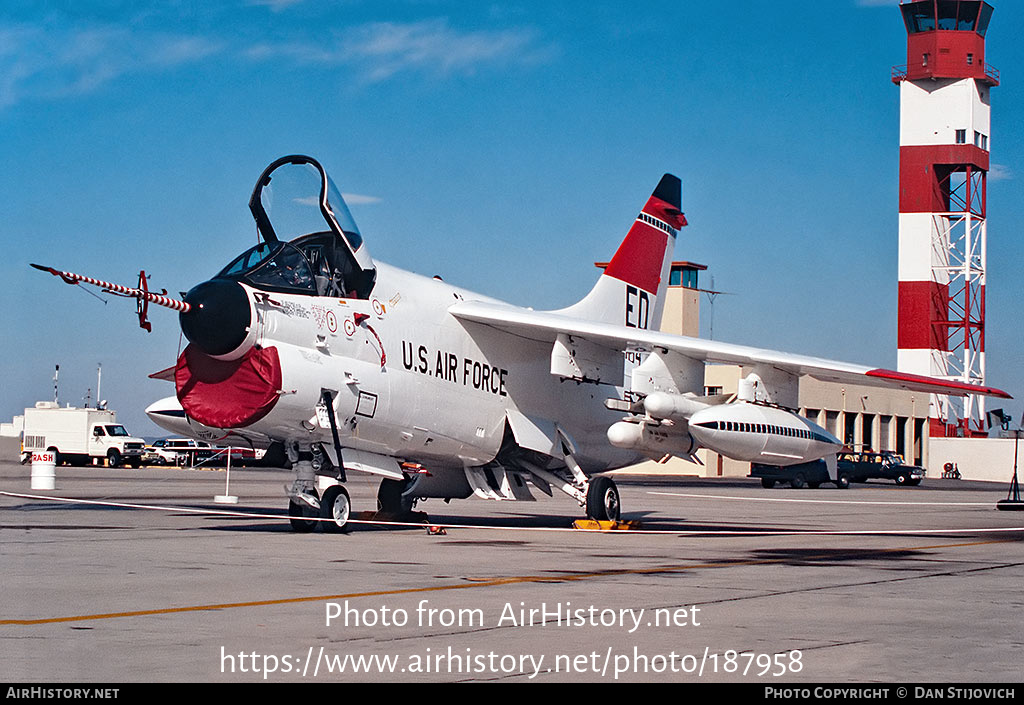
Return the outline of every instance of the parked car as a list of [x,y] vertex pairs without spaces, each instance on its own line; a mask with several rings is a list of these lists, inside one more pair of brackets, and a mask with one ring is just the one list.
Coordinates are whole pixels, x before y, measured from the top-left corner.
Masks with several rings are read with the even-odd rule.
[[227,462],[229,449],[230,453],[231,464],[240,466],[256,464],[261,460],[266,451],[262,449],[254,449],[243,447],[233,447],[229,448],[225,447],[214,447],[212,462],[217,465],[225,465]]
[[185,438],[169,438],[155,441],[152,445],[146,447],[143,461],[151,464],[166,465],[177,465],[181,466],[192,465],[210,458],[214,452],[209,443]]
[[885,479],[894,481],[897,485],[919,485],[927,473],[923,468],[913,465],[907,465],[901,455],[891,451],[875,452],[866,451],[840,453],[838,457],[838,465],[840,473],[846,473],[852,482],[865,482],[869,479]]
[[841,472],[837,473],[837,480],[833,481],[830,477],[824,459],[810,462],[787,466],[777,466],[752,463],[750,477],[760,478],[762,487],[772,488],[779,484],[787,484],[796,490],[804,487],[817,488],[824,483],[835,483],[838,488],[845,488],[849,486],[850,478]]
[[786,484],[797,489],[805,487],[816,488],[825,483],[833,483],[840,488],[848,488],[851,482],[863,483],[870,479],[886,479],[895,481],[899,485],[919,485],[927,472],[918,466],[907,465],[900,455],[892,451],[874,452],[841,452],[837,458],[837,480],[831,480],[824,460],[782,467],[752,463],[750,477],[760,478],[763,487],[771,488],[779,484]]

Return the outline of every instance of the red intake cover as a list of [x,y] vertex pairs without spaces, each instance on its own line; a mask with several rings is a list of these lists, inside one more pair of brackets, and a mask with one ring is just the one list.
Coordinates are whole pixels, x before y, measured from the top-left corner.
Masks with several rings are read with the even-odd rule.
[[207,426],[224,429],[245,427],[254,423],[269,413],[277,402],[282,381],[281,367],[277,350],[273,347],[262,349],[252,348],[239,360],[225,361],[212,358],[189,344],[178,359],[174,374],[177,397],[188,416]]

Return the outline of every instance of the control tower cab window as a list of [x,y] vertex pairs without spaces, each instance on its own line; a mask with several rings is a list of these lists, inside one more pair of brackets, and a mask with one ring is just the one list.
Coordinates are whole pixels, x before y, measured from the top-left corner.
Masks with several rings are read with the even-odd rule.
[[941,31],[974,31],[981,36],[985,36],[993,10],[992,6],[980,0],[921,0],[899,5],[909,34],[933,31],[937,29]]
[[923,1],[902,5],[900,8],[903,14],[908,33],[912,34],[927,31],[933,31],[935,28],[935,21],[934,6],[932,2],[928,1]]
[[958,30],[958,4],[957,0],[940,0],[937,4],[938,26],[938,30]]
[[982,3],[982,5],[979,13],[977,26],[975,31],[981,36],[984,37],[987,31],[993,10],[993,7],[987,3]]

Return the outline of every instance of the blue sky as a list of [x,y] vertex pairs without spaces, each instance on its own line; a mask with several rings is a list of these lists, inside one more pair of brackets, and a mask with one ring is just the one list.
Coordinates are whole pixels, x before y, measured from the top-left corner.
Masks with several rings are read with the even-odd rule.
[[[55,4],[14,0],[0,5],[0,230],[6,254],[0,261],[0,290],[5,299],[0,419],[52,394],[53,365],[61,364],[61,400],[79,405],[103,363],[103,395],[136,434],[159,434],[142,413],[147,404],[174,391],[145,375],[173,364],[180,344],[176,313],[157,309],[151,335],[136,327],[133,302],[110,297],[107,304],[27,267],[34,261],[130,285],[143,267],[153,286],[176,293],[204,280],[256,239],[247,203],[256,176],[275,157],[296,152],[317,156],[345,194],[373,257],[522,305],[554,309],[581,298],[597,276],[591,262],[608,259],[663,172],[680,175],[689,227],[682,231],[675,257],[705,263],[724,295],[714,303],[714,338],[888,367],[896,366],[898,88],[889,81],[891,66],[905,63],[906,36],[895,2],[860,0],[708,3],[487,3],[259,0],[212,3],[122,1]],[[1024,247],[1014,225],[1022,205],[1022,48],[1013,31],[1024,19],[1022,4],[996,0],[986,59],[1001,70],[1002,85],[993,90],[992,169],[989,183],[988,382],[1024,397],[1024,353],[1019,325]],[[1019,416],[1021,402],[1005,405]]]

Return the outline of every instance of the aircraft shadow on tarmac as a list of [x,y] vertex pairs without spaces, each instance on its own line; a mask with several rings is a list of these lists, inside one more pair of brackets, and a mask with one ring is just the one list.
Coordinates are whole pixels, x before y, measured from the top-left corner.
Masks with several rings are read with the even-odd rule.
[[[463,527],[479,527],[489,529],[507,527],[514,529],[539,529],[550,528],[563,529],[570,528],[574,518],[555,515],[525,515],[485,517],[439,515],[429,515],[429,522],[411,522],[415,525],[400,525],[351,523],[349,529],[350,533],[381,532],[406,532],[410,531],[423,532],[431,525],[448,526],[456,525],[451,531],[457,531]],[[241,517],[226,517],[208,516],[203,519],[224,522],[217,525],[203,526],[203,530],[255,532],[292,532],[288,522],[284,520],[275,520],[271,523],[249,523],[248,519]],[[260,517],[254,514],[254,520]]]
[[[571,528],[573,521],[583,517],[575,515],[508,512],[490,516],[428,514],[428,521],[413,521],[413,525],[364,524],[352,523],[349,530],[356,533],[377,532],[425,531],[428,525],[447,526],[452,533],[479,527],[483,529],[538,530],[549,529],[562,530]],[[738,535],[751,536],[775,534],[799,535],[821,529],[730,521],[696,523],[687,521],[685,517],[663,517],[654,512],[637,511],[624,515],[624,520],[639,521],[643,530],[661,532],[668,536],[678,531],[681,537],[728,538]],[[187,506],[188,510],[211,511],[210,516],[171,509],[166,516],[182,519],[197,519],[202,523],[180,526],[177,530],[186,531],[196,529],[218,531],[266,533],[291,533],[292,529],[286,519],[264,507],[235,507],[231,510],[251,516],[222,516],[215,513],[225,511],[223,505],[198,504]],[[13,512],[49,513],[54,511],[139,512],[141,516],[151,510],[127,506],[55,502],[39,503],[30,502],[5,508]],[[141,521],[134,526],[102,527],[126,530],[147,528],[148,523]],[[980,539],[1011,540],[1006,535],[978,535]],[[58,524],[35,524],[34,528],[73,528]],[[29,528],[22,524],[10,528]]]
[[[425,531],[428,526],[441,526],[454,533],[479,527],[484,529],[537,530],[547,529],[564,530],[572,527],[573,521],[582,517],[553,514],[529,514],[510,513],[497,516],[469,516],[430,514],[429,521],[411,525],[366,524],[354,523],[350,525],[350,533],[377,532]],[[789,533],[797,535],[804,531],[793,527],[743,524],[738,522],[708,523],[690,523],[683,519],[665,518],[649,519],[649,514],[642,512],[634,512],[623,517],[627,520],[640,521],[643,530],[663,532],[670,535],[675,532],[690,535],[696,533],[711,535],[732,535],[736,532],[742,532],[746,535]],[[203,517],[206,521],[218,523],[199,527],[205,530],[241,532],[290,532],[291,528],[286,520],[260,521],[259,510],[253,509],[253,524],[247,517],[229,517],[209,516]],[[496,539],[482,539],[473,543],[478,544]],[[509,544],[508,539],[500,539]]]

